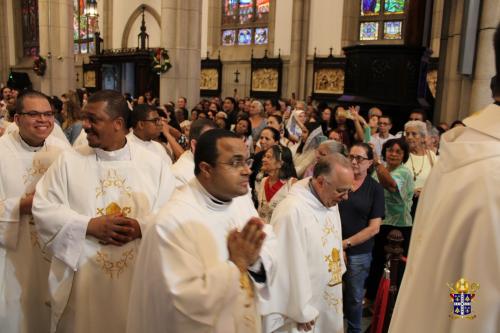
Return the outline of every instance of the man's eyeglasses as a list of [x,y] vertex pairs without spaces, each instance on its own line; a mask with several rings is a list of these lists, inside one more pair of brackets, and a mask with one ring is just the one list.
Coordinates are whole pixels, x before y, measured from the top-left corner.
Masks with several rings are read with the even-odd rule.
[[391,124],[388,122],[378,122],[379,127],[380,126],[384,125],[382,126],[387,126]]
[[41,119],[42,117],[42,116],[46,118],[52,118],[55,116],[55,112],[53,111],[40,112],[34,111],[28,111],[26,112],[22,112],[18,114],[23,115],[24,115],[30,118],[37,118]]
[[145,121],[154,123],[156,125],[161,125],[162,123],[162,118],[160,117],[156,118],[150,119],[144,119],[141,121]]
[[358,164],[364,161],[365,160],[369,160],[369,159],[363,156],[357,155],[350,155],[352,154],[348,155],[348,158],[352,163],[353,159],[354,161],[355,159]]
[[247,167],[251,168],[253,164],[254,160],[250,158],[249,159],[243,160],[233,160],[229,162],[220,162],[218,163],[223,164],[231,166],[232,168],[239,169],[244,169],[242,168]]

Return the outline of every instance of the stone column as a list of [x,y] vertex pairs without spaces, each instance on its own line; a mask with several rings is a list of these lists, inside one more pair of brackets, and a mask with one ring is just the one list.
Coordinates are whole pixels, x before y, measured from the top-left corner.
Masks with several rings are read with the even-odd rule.
[[295,91],[297,99],[305,99],[306,95],[305,86],[306,88],[306,67],[309,33],[310,0],[294,0],[293,3],[291,40],[290,61],[288,79],[288,90],[285,92],[284,97],[291,97]]
[[75,69],[73,49],[73,0],[39,0],[40,54],[47,59],[47,69],[44,76],[41,79],[41,91],[49,95],[60,95],[71,89],[75,89]]
[[[3,45],[0,48],[0,83],[6,84],[9,72],[9,46],[7,21],[8,20],[4,19],[0,21],[0,45]],[[7,5],[6,1],[0,1],[0,17],[6,18],[7,14]]]
[[482,6],[482,11],[479,23],[479,29],[476,52],[476,58],[474,74],[471,93],[470,108],[471,113],[482,109],[487,105],[493,102],[490,86],[491,78],[496,74],[495,61],[495,55],[493,47],[493,37],[497,26],[500,21],[500,13],[498,0],[484,0]]
[[160,99],[162,103],[172,100],[176,101],[178,97],[183,96],[187,98],[189,108],[193,107],[199,100],[200,96],[200,63],[201,59],[200,55],[201,39],[201,18],[202,2],[198,0],[162,0],[161,11],[161,46],[168,50],[172,67],[168,72],[161,75],[160,80]]
[[[500,13],[497,0],[484,0],[480,19],[478,39],[476,49],[475,67],[473,76],[461,75],[458,71],[458,63],[460,55],[460,43],[462,35],[462,26],[464,7],[464,0],[445,0],[444,15],[450,9],[450,17],[448,26],[443,26],[444,34],[441,38],[440,61],[440,74],[438,78],[438,92],[436,100],[436,113],[433,121],[445,121],[449,123],[457,119],[462,119],[479,110],[493,101],[491,97],[491,91],[489,86],[491,77],[495,75],[494,54],[492,40],[494,32],[500,18]],[[443,19],[443,25],[448,23]]]

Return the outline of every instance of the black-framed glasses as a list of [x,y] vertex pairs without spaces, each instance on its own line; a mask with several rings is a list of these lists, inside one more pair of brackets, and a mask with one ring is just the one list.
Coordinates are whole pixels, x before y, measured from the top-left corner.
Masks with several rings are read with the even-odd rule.
[[41,119],[42,117],[42,116],[46,118],[52,118],[55,116],[55,112],[53,111],[38,112],[36,111],[27,111],[25,112],[21,112],[18,114],[23,115],[24,115],[30,118],[37,118]]
[[144,119],[141,121],[151,122],[155,124],[156,125],[161,125],[162,123],[162,117],[156,117],[158,118],[148,119]]
[[356,160],[357,163],[360,163],[364,161],[365,160],[369,160],[368,158],[363,156],[358,155],[354,155],[350,154],[349,153],[348,158],[351,162],[354,160]]
[[238,159],[230,161],[231,162],[219,162],[217,163],[228,165],[236,169],[244,169],[242,168],[247,167],[251,168],[253,164],[254,160],[250,158],[249,159],[243,160]]

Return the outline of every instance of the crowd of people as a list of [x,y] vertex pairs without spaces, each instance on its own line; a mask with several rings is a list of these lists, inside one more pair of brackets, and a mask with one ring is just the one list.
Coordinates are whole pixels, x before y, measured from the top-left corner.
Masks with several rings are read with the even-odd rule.
[[[403,237],[403,256],[407,257],[416,216],[426,215],[418,201],[432,207],[429,196],[421,198],[440,156],[439,136],[449,130],[444,122],[434,127],[423,110],[412,110],[403,129],[393,128],[391,117],[376,105],[367,111],[365,119],[359,106],[316,104],[312,101],[237,99],[231,97],[202,100],[189,113],[185,97],[161,106],[150,92],[134,100],[118,92],[105,90],[90,94],[70,91],[59,98],[50,98],[38,91],[18,91],[5,87],[1,90],[0,147],[0,332],[343,332],[345,318],[348,332],[361,332],[362,309],[373,303],[386,262],[384,244],[390,231],[399,230]],[[465,122],[476,128],[482,127],[482,117]],[[445,137],[452,138],[455,133],[469,133],[464,128]],[[425,241],[420,228],[419,240]]]

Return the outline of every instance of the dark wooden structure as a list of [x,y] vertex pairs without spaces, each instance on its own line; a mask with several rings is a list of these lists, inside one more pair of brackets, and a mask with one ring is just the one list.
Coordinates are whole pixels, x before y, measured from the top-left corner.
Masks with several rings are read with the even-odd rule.
[[312,97],[316,100],[322,100],[335,101],[344,93],[345,69],[345,58],[337,57],[333,57],[333,49],[330,49],[330,54],[326,57],[318,57],[315,49],[313,64],[313,80]]
[[[108,76],[115,75],[116,89],[120,91],[122,86],[122,80],[127,79],[122,76],[125,64],[132,64],[134,71],[134,91],[122,91],[124,92],[131,93],[135,96],[143,95],[147,91],[152,91],[154,96],[159,96],[159,76],[152,71],[152,61],[155,51],[151,49],[146,49],[142,50],[133,48],[134,49],[122,49],[104,50],[100,55],[94,55],[90,57],[90,64],[83,64],[84,76],[84,87],[90,91],[100,90],[107,86],[102,82]],[[86,78],[95,76],[95,85],[87,84]]]
[[429,92],[426,79],[429,60],[428,50],[423,47],[413,47],[401,45],[357,45],[344,48],[346,56],[344,93],[337,101],[348,104],[359,105],[365,110],[373,106],[380,107],[384,113],[390,115],[393,119],[393,128],[400,128],[407,121],[409,111],[417,108],[427,110],[428,118],[432,119]]
[[262,99],[269,98],[279,99],[281,96],[282,74],[283,63],[279,53],[278,58],[269,58],[266,50],[263,58],[254,58],[252,50],[251,63],[251,81],[250,96],[253,98],[258,98]]
[[223,65],[220,56],[220,52],[217,59],[209,59],[209,54],[207,51],[207,57],[201,60],[201,69],[200,92],[200,97],[207,97],[220,96],[221,92],[222,82],[222,73]]
[[99,34],[96,34],[96,54],[90,57],[90,64],[83,64],[84,86],[90,92],[103,89],[112,89],[131,94],[136,97],[142,95],[147,91],[151,91],[154,97],[159,97],[159,75],[153,71],[152,66],[157,49],[149,49],[149,35],[146,31],[145,19],[144,14],[146,6],[142,6],[142,22],[138,36],[138,43],[137,48],[116,49],[100,50],[100,44],[102,41]]

